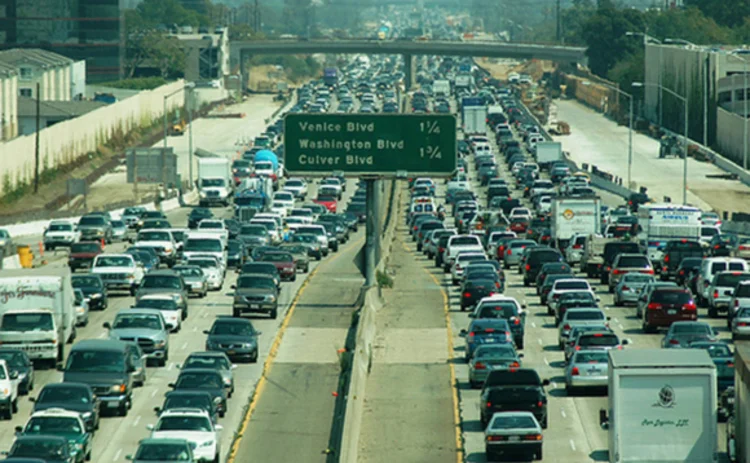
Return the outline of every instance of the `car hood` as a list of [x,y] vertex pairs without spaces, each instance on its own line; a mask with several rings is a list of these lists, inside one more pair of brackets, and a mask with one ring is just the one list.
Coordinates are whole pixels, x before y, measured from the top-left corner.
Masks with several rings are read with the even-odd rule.
[[63,377],[63,382],[74,382],[87,384],[93,386],[111,386],[117,384],[122,384],[128,382],[128,377],[127,373],[123,372],[100,373],[96,372],[71,372],[65,371]]
[[270,295],[275,296],[275,292],[269,289],[263,288],[238,288],[235,292],[235,296],[266,296]]
[[233,335],[208,335],[208,342],[227,344],[255,343],[258,341],[255,337],[234,335]]
[[95,267],[90,271],[95,274],[120,273],[134,273],[136,268],[130,267]]
[[76,412],[83,413],[92,411],[92,404],[85,404],[69,402],[50,402],[48,403],[35,403],[33,409],[34,412],[39,411],[56,408],[59,408]]
[[203,442],[215,440],[215,432],[197,431],[177,430],[175,431],[153,431],[151,434],[151,438],[180,439],[184,439],[200,445]]
[[110,333],[111,337],[120,339],[125,338],[135,338],[139,337],[144,338],[150,338],[154,339],[159,338],[162,331],[143,328],[128,328],[124,329],[112,329]]

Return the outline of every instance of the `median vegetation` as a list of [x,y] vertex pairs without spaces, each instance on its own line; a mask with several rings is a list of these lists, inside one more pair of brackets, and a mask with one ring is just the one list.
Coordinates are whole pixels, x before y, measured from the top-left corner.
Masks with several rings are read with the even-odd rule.
[[250,66],[271,65],[281,66],[288,79],[297,82],[319,76],[322,71],[322,67],[320,63],[311,56],[281,55],[260,55],[253,57],[250,61]]

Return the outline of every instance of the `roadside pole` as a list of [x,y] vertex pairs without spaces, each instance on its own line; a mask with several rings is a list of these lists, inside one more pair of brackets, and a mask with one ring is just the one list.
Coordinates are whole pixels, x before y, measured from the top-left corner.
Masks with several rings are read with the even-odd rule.
[[380,260],[382,254],[381,242],[382,230],[383,226],[382,219],[383,189],[383,181],[377,178],[374,182],[373,208],[374,212],[375,234],[376,238],[375,245],[375,258],[373,266],[376,267]]
[[365,178],[366,186],[366,223],[365,260],[365,287],[372,287],[375,283],[375,272],[377,247],[379,247],[377,242],[380,235],[377,229],[377,213],[375,193],[377,189],[376,184],[377,180],[373,178]]

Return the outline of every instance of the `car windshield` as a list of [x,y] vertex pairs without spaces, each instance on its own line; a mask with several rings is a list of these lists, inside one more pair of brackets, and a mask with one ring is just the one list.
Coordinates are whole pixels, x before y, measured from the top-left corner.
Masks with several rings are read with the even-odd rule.
[[[10,367],[17,368],[25,368],[28,364],[23,353],[21,352],[0,352],[0,359],[5,360],[6,364]],[[2,369],[0,369],[0,374],[3,374]]]
[[71,246],[70,253],[96,253],[100,251],[100,245],[96,243],[76,243]]
[[225,227],[224,226],[223,222],[213,221],[207,221],[205,220],[201,222],[200,223],[198,227],[200,229],[222,229]]
[[744,308],[740,310],[736,316],[738,318],[747,319],[745,318],[750,318],[750,308]]
[[597,334],[588,335],[579,337],[578,344],[580,346],[610,346],[620,344],[615,334],[595,333]]
[[136,314],[122,314],[117,316],[113,324],[113,329],[138,329],[161,330],[162,326],[160,318],[156,315]]
[[153,461],[157,462],[168,461],[190,461],[190,456],[189,449],[185,444],[157,443],[151,444],[141,444],[134,458],[137,461]]
[[203,273],[200,267],[173,267],[173,271],[177,272],[185,278],[194,277],[194,278],[201,277]]
[[167,416],[160,419],[154,431],[194,431],[211,432],[213,429],[210,421],[207,417],[201,416]]
[[517,354],[511,345],[505,345],[502,344],[498,345],[494,345],[490,346],[480,347],[475,354],[475,358],[493,359],[508,358],[508,357],[515,358]]
[[218,322],[217,322],[213,326],[210,333],[216,335],[225,335],[248,336],[253,334],[254,332],[251,325],[247,323]]
[[142,282],[142,288],[148,288],[171,289],[179,290],[182,288],[179,276],[172,276],[150,275],[147,274],[144,278]]
[[294,260],[292,255],[287,253],[271,252],[273,253],[268,253],[263,255],[259,260],[263,262],[293,262]]
[[255,276],[240,276],[237,280],[237,288],[248,289],[276,289],[276,284],[272,278],[266,278]]
[[219,253],[223,251],[223,247],[221,241],[218,239],[208,239],[188,238],[187,242],[185,243],[183,251],[186,252],[202,252]]
[[144,231],[138,234],[138,241],[171,241],[171,237],[169,232]]
[[131,258],[122,256],[99,256],[96,261],[95,267],[133,267],[133,261]]
[[14,444],[9,455],[11,457],[31,457],[43,459],[49,461],[64,461],[63,459],[67,455],[65,447],[65,441],[49,441],[41,440],[25,441],[18,440]]
[[79,434],[85,431],[80,424],[79,419],[72,417],[32,417],[27,424],[24,430],[25,433],[38,434]]
[[577,352],[574,357],[572,363],[608,363],[608,354],[605,352]]
[[177,382],[178,388],[196,389],[213,388],[219,388],[223,387],[223,383],[221,377],[217,375],[205,373],[193,373],[189,371],[180,374]]
[[188,262],[190,265],[198,267],[202,269],[216,269],[218,265],[214,259],[189,259]]
[[56,224],[50,224],[48,231],[56,232],[57,231],[72,231],[73,229],[73,225],[71,224],[63,224],[60,223]]
[[[165,410],[177,408],[197,408],[207,410],[211,410],[211,401],[210,397],[203,394],[170,394],[165,401],[163,408]],[[188,365],[186,361],[186,365],[183,368]]]
[[204,187],[220,187],[224,186],[225,182],[223,179],[213,179],[207,178],[209,179],[202,179],[201,182],[201,186]]
[[188,357],[181,369],[194,368],[209,368],[229,370],[231,366],[225,357],[221,356],[212,356],[195,355]]
[[266,227],[257,225],[251,225],[249,226],[243,226],[240,231],[240,235],[251,236],[267,236],[267,231]]
[[76,275],[71,278],[71,283],[74,288],[89,287],[101,287],[101,281],[99,277],[93,276],[80,276]]
[[122,352],[103,350],[73,350],[69,355],[66,368],[66,372],[115,372],[119,373],[125,371],[125,356]]
[[30,332],[53,331],[54,327],[53,317],[51,313],[7,313],[2,316],[0,327],[0,332]]
[[450,242],[451,246],[474,245],[479,245],[478,238],[474,237],[464,236],[454,237]]
[[696,323],[676,323],[670,326],[672,334],[699,334],[710,333],[711,329],[708,325],[701,323]]
[[585,290],[589,289],[589,285],[587,281],[557,281],[554,286],[555,290]]
[[79,225],[88,226],[101,226],[106,225],[106,218],[99,216],[88,216],[86,217],[82,217],[79,222]]
[[535,429],[537,426],[534,419],[529,416],[501,416],[493,420],[491,424],[491,429],[496,430],[523,429]]
[[162,310],[178,310],[179,308],[175,300],[170,298],[142,298],[137,302],[136,307],[139,308],[144,308]]
[[477,318],[510,318],[518,315],[518,309],[516,305],[513,301],[494,301],[492,302],[483,303],[479,312]]
[[84,388],[78,387],[45,387],[36,400],[36,403],[60,403],[83,404],[88,404],[91,402],[90,397]]

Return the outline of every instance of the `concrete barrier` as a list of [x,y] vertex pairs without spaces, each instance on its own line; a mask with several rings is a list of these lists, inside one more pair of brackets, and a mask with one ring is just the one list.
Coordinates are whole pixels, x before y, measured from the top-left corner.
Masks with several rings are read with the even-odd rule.
[[18,254],[9,257],[5,257],[2,262],[2,266],[1,269],[9,270],[16,269],[20,269],[22,268]]

